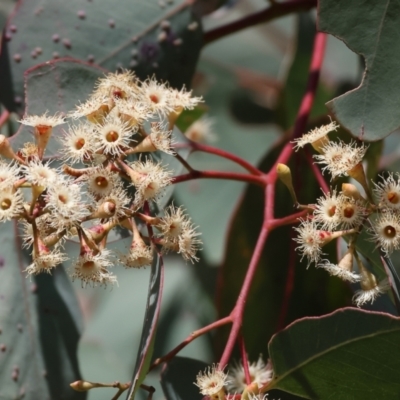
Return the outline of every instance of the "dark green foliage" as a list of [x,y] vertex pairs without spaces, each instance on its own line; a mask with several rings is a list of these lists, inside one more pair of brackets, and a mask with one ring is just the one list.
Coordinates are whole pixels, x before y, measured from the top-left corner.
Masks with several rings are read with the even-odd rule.
[[203,362],[183,357],[175,357],[172,361],[164,366],[161,376],[161,382],[163,390],[167,400],[184,400],[188,399],[195,400],[200,400],[204,397],[199,392],[199,388],[193,384],[196,380],[196,375],[201,371],[203,371],[209,366]]
[[344,400],[381,398],[392,400],[398,399],[400,392],[399,370],[400,366],[400,321],[386,314],[368,312],[349,308],[340,310],[322,318],[306,318],[296,322],[274,336],[269,345],[270,354],[275,373],[275,378],[271,386],[311,399],[320,399],[339,398]]

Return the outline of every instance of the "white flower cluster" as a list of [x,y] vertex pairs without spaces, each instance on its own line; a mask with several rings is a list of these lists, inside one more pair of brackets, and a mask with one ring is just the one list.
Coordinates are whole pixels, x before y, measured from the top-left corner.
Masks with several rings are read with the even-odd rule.
[[[303,257],[308,258],[308,265],[315,263],[317,267],[324,268],[332,275],[353,283],[359,281],[361,289],[354,294],[353,301],[358,306],[374,301],[378,295],[388,290],[390,286],[386,278],[378,282],[376,276],[365,267],[356,250],[356,243],[360,230],[365,229],[371,234],[371,240],[384,252],[388,254],[400,248],[400,174],[389,173],[385,179],[382,175],[380,183],[375,183],[372,192],[365,176],[362,163],[367,147],[353,142],[349,144],[331,141],[328,137],[328,133],[339,128],[333,121],[330,124],[317,128],[295,141],[295,148],[299,149],[309,143],[319,154],[314,155],[316,162],[324,165],[322,171],[328,170],[333,179],[340,176],[350,176],[360,183],[366,193],[364,197],[355,186],[349,183],[344,183],[340,191],[334,189],[320,197],[315,204],[306,206],[311,211],[306,219],[301,219],[298,227],[294,228],[298,234],[295,240],[299,245],[297,249]],[[328,260],[322,258],[323,254],[322,247],[334,239],[347,235],[349,243],[348,251],[336,265]],[[358,267],[358,271],[354,271],[354,260]]]
[[[186,261],[197,261],[196,253],[201,245],[198,232],[182,208],[168,207],[160,217],[149,215],[148,203],[157,202],[164,190],[172,181],[172,172],[151,158],[143,156],[144,153],[161,152],[175,156],[171,135],[176,120],[183,110],[195,107],[203,99],[194,97],[184,89],[178,91],[152,79],[141,83],[130,71],[117,74],[110,74],[99,80],[92,95],[67,116],[76,122],[67,127],[64,137],[60,138],[62,159],[65,163],[62,168],[53,168],[50,162],[44,162],[43,158],[54,127],[66,123],[66,119],[60,115],[25,116],[20,122],[32,127],[36,143],[27,143],[15,153],[6,137],[0,135],[0,155],[5,159],[0,161],[0,222],[17,219],[22,228],[23,246],[32,248],[32,264],[26,268],[27,274],[51,273],[52,269],[68,258],[63,252],[64,240],[77,235],[81,249],[72,267],[71,276],[82,280],[83,284],[99,284],[116,283],[116,277],[109,269],[117,261],[127,268],[139,268],[153,263],[153,245],[161,245],[164,252],[174,251],[180,253]],[[107,247],[107,239],[110,231],[119,226],[129,229],[132,233],[132,243],[128,253],[114,256]],[[153,234],[143,235],[138,226],[139,221],[147,225]],[[136,161],[128,161],[134,153]]]
[[202,395],[207,396],[211,399],[225,400],[227,397],[227,393],[233,394],[246,393],[251,399],[258,400],[264,399],[266,395],[260,392],[260,389],[272,380],[273,372],[271,363],[265,364],[260,354],[258,361],[253,363],[248,363],[248,368],[251,382],[247,385],[243,365],[239,364],[233,367],[231,371],[226,373],[220,368],[218,364],[212,366],[197,375],[197,379],[194,385],[198,386]]

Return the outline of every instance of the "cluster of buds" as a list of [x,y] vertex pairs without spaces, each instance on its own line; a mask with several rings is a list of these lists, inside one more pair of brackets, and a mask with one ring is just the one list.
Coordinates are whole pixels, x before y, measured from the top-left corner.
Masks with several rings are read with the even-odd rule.
[[[110,74],[99,80],[91,97],[66,116],[44,114],[40,116],[26,115],[20,122],[33,128],[35,143],[27,143],[15,153],[6,137],[0,136],[0,196],[0,222],[15,219],[20,223],[24,247],[32,247],[32,263],[26,269],[27,274],[51,273],[54,267],[69,258],[63,253],[65,240],[76,236],[80,244],[79,254],[72,264],[71,277],[81,279],[84,285],[115,283],[116,278],[109,268],[117,262],[128,268],[140,268],[152,263],[154,246],[159,245],[164,252],[174,251],[180,253],[185,260],[193,262],[197,260],[196,253],[201,244],[198,233],[183,209],[172,205],[165,209],[162,216],[150,215],[150,203],[159,201],[166,187],[172,183],[172,173],[165,165],[155,161],[152,153],[160,152],[175,156],[172,140],[172,130],[178,117],[184,109],[191,109],[203,100],[183,89],[179,91],[153,79],[141,82],[130,71],[119,74]],[[65,164],[57,168],[44,161],[47,146],[55,126],[67,123],[67,118],[73,121],[59,139],[62,148],[59,159]],[[109,233],[117,227],[128,228],[132,233],[132,243],[127,254],[115,255],[106,247]],[[141,225],[149,227],[146,234],[142,232]]]
[[[297,249],[303,258],[306,257],[309,265],[314,262],[317,267],[323,268],[331,274],[351,283],[359,282],[361,289],[356,292],[353,298],[354,303],[359,307],[368,302],[372,302],[382,293],[390,289],[388,278],[379,280],[364,264],[356,249],[356,245],[361,230],[367,230],[371,239],[382,252],[389,254],[400,248],[400,174],[388,173],[385,178],[381,175],[379,183],[373,183],[373,190],[366,179],[362,162],[367,149],[365,145],[354,142],[347,144],[341,141],[330,140],[328,134],[339,127],[334,121],[330,124],[317,128],[295,140],[295,150],[310,143],[317,152],[314,156],[316,162],[323,165],[322,172],[329,171],[332,181],[341,176],[350,176],[362,187],[364,194],[352,183],[343,183],[340,189],[332,189],[317,200],[316,204],[306,205],[298,204],[289,175],[288,168],[283,165],[278,165],[277,172],[283,183],[288,187],[297,206],[308,211],[307,219],[300,219],[295,240],[299,245]],[[336,265],[323,257],[323,246],[340,237],[345,237],[348,243],[347,251]]]
[[245,373],[243,366],[238,364],[232,368],[232,370],[227,373],[217,364],[210,367],[197,375],[197,379],[194,385],[198,386],[201,394],[211,399],[216,400],[235,399],[240,392],[242,400],[263,400],[266,396],[260,391],[272,380],[273,372],[271,363],[265,364],[260,355],[258,362],[248,363],[248,369],[250,377],[250,384],[246,383]]

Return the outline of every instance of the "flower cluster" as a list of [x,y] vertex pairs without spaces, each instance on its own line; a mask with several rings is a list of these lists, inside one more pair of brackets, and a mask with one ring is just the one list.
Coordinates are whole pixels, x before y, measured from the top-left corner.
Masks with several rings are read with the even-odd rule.
[[[379,280],[364,264],[356,249],[356,244],[359,239],[359,234],[363,229],[369,232],[371,239],[384,253],[388,254],[400,248],[400,174],[388,173],[385,179],[382,175],[380,183],[375,183],[372,191],[366,178],[362,162],[367,149],[365,145],[354,142],[347,144],[340,141],[331,141],[328,136],[329,132],[336,130],[338,126],[334,121],[329,124],[315,129],[294,142],[296,150],[310,143],[318,153],[314,157],[316,162],[323,165],[322,172],[329,171],[333,180],[340,176],[349,176],[361,185],[365,193],[362,195],[356,186],[350,183],[344,183],[340,190],[334,189],[320,197],[314,205],[299,206],[309,211],[306,219],[300,219],[300,225],[294,228],[297,232],[297,236],[294,240],[299,244],[297,248],[302,257],[306,257],[309,265],[314,262],[317,267],[325,269],[332,275],[353,283],[360,282],[361,289],[354,294],[353,301],[358,306],[374,301],[376,297],[390,288],[387,278]],[[348,249],[336,265],[323,257],[323,246],[340,237],[345,237],[348,242]]]
[[[28,274],[51,273],[54,268],[68,258],[63,252],[65,239],[77,237],[80,244],[79,254],[73,262],[71,273],[72,279],[79,279],[85,284],[104,284],[116,282],[116,277],[110,270],[116,261],[128,268],[140,268],[152,263],[155,246],[160,246],[164,252],[174,251],[181,254],[185,260],[193,262],[198,260],[196,254],[201,244],[196,228],[182,208],[171,205],[159,216],[150,214],[151,204],[159,201],[166,187],[172,183],[173,173],[167,169],[166,163],[156,162],[151,154],[156,152],[175,157],[172,133],[176,120],[183,110],[195,107],[203,99],[192,96],[190,91],[173,89],[151,78],[141,83],[130,71],[117,74],[110,74],[99,80],[92,95],[67,115],[26,115],[20,122],[33,128],[35,143],[27,143],[15,153],[6,137],[0,135],[0,154],[4,159],[0,161],[0,222],[16,219],[20,223],[24,247],[32,247],[32,264],[25,269]],[[118,227],[132,231],[132,243],[127,254],[114,255],[106,246],[110,232]],[[64,136],[60,138],[62,166],[56,167],[56,162],[45,162],[44,157],[54,126],[66,125]],[[147,235],[142,228],[147,225]]]
[[198,386],[201,394],[215,400],[224,400],[228,398],[227,393],[234,395],[240,393],[245,394],[252,399],[264,399],[266,395],[259,391],[272,380],[273,373],[271,364],[269,363],[266,365],[260,356],[257,362],[251,363],[248,362],[248,369],[251,383],[247,384],[243,365],[237,364],[227,374],[218,365],[213,365],[203,372],[198,373],[195,385]]

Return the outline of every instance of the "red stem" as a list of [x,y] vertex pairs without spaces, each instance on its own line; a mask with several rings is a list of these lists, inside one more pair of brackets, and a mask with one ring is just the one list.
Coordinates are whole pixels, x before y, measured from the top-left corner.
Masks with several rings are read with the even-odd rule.
[[258,24],[267,22],[271,20],[288,14],[302,11],[306,11],[316,6],[316,0],[292,0],[281,3],[274,3],[269,7],[258,12],[252,14],[241,19],[216,28],[209,31],[204,34],[203,39],[204,44],[208,44],[221,38],[244,29]]
[[[269,230],[265,224],[263,224],[246,274],[242,287],[235,306],[231,314],[233,322],[232,328],[230,334],[220,361],[220,366],[225,366],[228,362],[232,352],[242,324],[245,305],[256,270],[266,241],[269,233]],[[265,206],[264,215],[264,221],[267,217],[267,209]]]
[[314,174],[314,175],[318,182],[324,193],[329,193],[329,187],[324,178],[321,171],[315,163],[314,163],[310,154],[308,151],[305,151],[307,161],[309,164]]
[[[240,331],[243,318],[244,308],[248,295],[266,240],[271,229],[277,226],[274,219],[275,185],[277,178],[276,167],[277,163],[285,163],[290,157],[293,152],[293,146],[289,142],[283,149],[276,162],[265,178],[267,185],[265,192],[264,222],[255,247],[242,287],[235,306],[231,314],[233,323],[231,331],[219,364],[222,366],[227,364]],[[326,34],[322,33],[317,33],[315,38],[313,51],[306,91],[303,97],[297,116],[292,136],[292,140],[298,137],[304,132],[306,125],[315,97],[316,90],[318,85],[320,71],[324,56],[326,44]],[[294,274],[289,274],[286,285],[289,289],[293,284]],[[291,291],[288,290],[284,302],[288,303],[290,300]]]
[[[212,154],[225,158],[234,162],[246,169],[249,173],[256,175],[262,175],[263,173],[258,169],[248,162],[242,158],[234,154],[224,150],[215,147],[194,142],[191,142],[189,145],[194,151],[199,151],[207,153]],[[180,147],[188,147],[188,145],[179,146]]]
[[299,212],[294,214],[293,214],[277,219],[273,219],[268,222],[270,230],[272,230],[278,227],[295,223],[298,219],[303,217],[307,215],[308,214],[308,210],[303,210]]
[[242,334],[240,334],[238,340],[239,338],[239,345],[242,359],[242,363],[245,376],[246,384],[250,385],[252,381],[249,370],[249,366],[245,344],[244,339]]
[[296,258],[296,254],[294,250],[294,242],[292,241],[291,243],[287,274],[286,279],[284,293],[279,315],[279,317],[276,330],[278,331],[284,328],[287,314],[289,307],[291,296],[293,291],[295,274]]
[[253,183],[262,186],[267,185],[264,177],[241,173],[236,173],[216,171],[201,171],[193,170],[186,174],[181,175],[177,176],[172,179],[172,184],[183,182],[195,179],[222,179],[240,181],[249,183]]
[[7,110],[5,110],[1,113],[0,118],[0,128],[7,122],[10,116],[10,112]]
[[193,332],[182,342],[176,347],[163,357],[156,359],[150,368],[150,371],[163,362],[170,360],[173,357],[181,350],[185,347],[191,342],[198,337],[212,330],[224,325],[232,322],[231,316],[229,316],[218,320],[198,330]]

